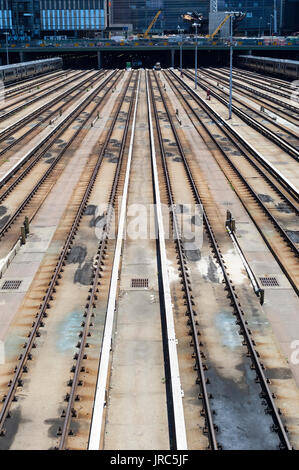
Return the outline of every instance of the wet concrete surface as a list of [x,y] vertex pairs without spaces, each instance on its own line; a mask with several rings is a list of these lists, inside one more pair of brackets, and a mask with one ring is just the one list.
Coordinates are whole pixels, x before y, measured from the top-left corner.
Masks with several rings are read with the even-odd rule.
[[269,195],[262,194],[258,194],[259,197],[262,202],[273,202],[272,196],[271,198]]
[[82,246],[73,246],[70,253],[68,254],[67,261],[68,264],[73,263],[78,263],[81,265],[86,257],[87,251],[86,247]]
[[185,249],[184,251],[189,261],[199,261],[201,258],[201,254],[199,249],[191,250],[187,250]]
[[287,234],[294,243],[299,243],[299,231],[291,230],[286,230],[286,232]]
[[0,217],[1,217],[7,212],[7,208],[4,206],[0,206]]
[[217,435],[218,442],[223,448],[223,450],[273,450],[278,449],[279,443],[278,435],[270,430],[273,421],[270,415],[265,414],[265,409],[259,397],[261,390],[260,386],[254,382],[255,378],[255,371],[251,371],[249,363],[242,363],[239,367],[243,377],[242,383],[221,376],[218,370],[211,365],[207,375],[211,383],[208,388],[212,393],[211,407],[216,413],[213,420],[219,429]]
[[15,408],[11,414],[11,417],[6,420],[5,425],[5,436],[0,437],[0,450],[9,450],[11,446],[13,443],[16,432],[17,433],[19,426],[22,422],[21,408],[21,404]]
[[293,211],[293,210],[288,204],[281,202],[283,203],[280,203],[276,204],[276,208],[280,211],[286,213],[292,213]]
[[0,228],[1,228],[6,224],[10,217],[11,216],[7,215],[3,217],[0,219]]
[[84,212],[84,215],[94,215],[96,211],[97,206],[91,204],[87,206]]
[[74,283],[79,283],[83,285],[88,285],[91,283],[93,271],[93,260],[87,260],[83,265],[81,269],[81,267],[77,268],[76,272],[74,276]]
[[98,215],[100,216],[95,216],[90,220],[89,225],[91,227],[99,227],[100,225],[101,220],[104,218],[104,215]]

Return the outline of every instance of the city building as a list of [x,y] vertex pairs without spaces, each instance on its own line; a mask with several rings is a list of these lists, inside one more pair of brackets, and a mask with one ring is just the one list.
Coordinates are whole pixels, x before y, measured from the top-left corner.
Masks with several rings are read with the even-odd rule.
[[[61,0],[0,0],[0,33],[9,32],[10,40],[51,37],[90,37],[101,36],[116,31],[123,33],[144,33],[158,11],[162,11],[151,31],[155,34],[168,33],[176,33],[179,28],[187,33],[193,32],[192,25],[181,18],[187,12],[196,12],[204,15],[203,27],[199,29],[199,33],[207,33],[207,22],[210,10],[210,0]],[[218,0],[217,5],[218,12],[231,11],[240,11],[245,13],[245,18],[239,22],[236,33],[243,35],[267,35],[275,33],[282,33],[291,34],[298,31],[299,17],[299,0]]]
[[51,35],[60,34],[64,34],[68,36],[83,36],[92,37],[95,32],[102,31],[106,28],[105,0],[40,0],[40,23],[41,35],[45,32]]
[[86,36],[91,37],[97,33],[104,31],[107,25],[106,20],[106,0],[0,0],[0,30],[9,32],[12,39],[27,39],[39,37],[65,35],[68,37],[79,37]]
[[286,34],[298,33],[299,31],[299,0],[284,0],[284,8],[282,18],[282,27]]
[[276,2],[276,31],[278,34],[282,29],[282,24],[283,0],[218,0],[218,11],[240,11],[246,14],[245,18],[239,23],[237,31],[245,35],[269,35],[275,33],[275,15],[274,10],[275,10],[274,6]]
[[190,26],[182,20],[182,15],[188,11],[197,11],[202,13],[207,17],[209,10],[209,0],[187,0],[183,1],[179,0],[110,0],[110,26],[115,27],[124,25],[124,29],[128,28],[134,32],[141,33],[145,31],[151,22],[158,10],[162,9],[162,12],[152,29],[152,33],[177,32],[178,25],[188,31]]

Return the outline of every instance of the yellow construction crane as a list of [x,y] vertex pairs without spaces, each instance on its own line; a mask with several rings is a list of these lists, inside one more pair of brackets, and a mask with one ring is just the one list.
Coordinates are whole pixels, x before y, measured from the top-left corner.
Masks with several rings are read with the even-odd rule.
[[144,34],[139,34],[138,37],[148,38],[149,33],[152,28],[156,22],[162,11],[163,10],[159,10],[156,14],[155,16],[148,27]]
[[228,14],[221,22],[215,30],[211,35],[206,35],[206,38],[214,38],[214,36],[218,33],[221,28],[226,22],[230,17],[232,15]]

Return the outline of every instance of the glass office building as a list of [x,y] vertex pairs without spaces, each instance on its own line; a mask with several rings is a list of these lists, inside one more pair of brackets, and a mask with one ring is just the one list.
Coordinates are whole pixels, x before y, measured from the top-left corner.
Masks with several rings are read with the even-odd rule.
[[[268,35],[274,32],[274,0],[218,0],[218,10],[227,11],[242,11],[247,15],[240,23],[237,30],[238,32],[251,35],[254,34]],[[283,15],[283,0],[276,0],[277,18],[277,29],[278,33],[282,27]]]
[[0,0],[0,29],[7,30],[13,29],[12,28],[12,9],[11,0]]
[[[111,23],[124,24],[131,24],[134,32],[144,32],[158,10],[162,8],[162,12],[153,29],[153,32],[170,31],[175,31],[178,25],[188,31],[189,25],[182,20],[181,15],[189,11],[196,11],[203,14],[207,20],[210,8],[210,0],[188,0],[184,1],[180,0],[111,0],[110,15]],[[218,11],[242,11],[247,15],[238,25],[237,33],[248,35],[262,34],[269,35],[270,29],[273,34],[274,28],[274,0],[218,0]],[[287,10],[291,8],[291,5],[296,5],[298,14],[299,0],[276,0],[277,18],[277,30],[287,29],[287,25],[293,21],[295,13],[295,6],[292,10],[294,14],[287,16]]]
[[12,39],[26,39],[32,37],[39,37],[45,34],[55,35],[64,34],[71,36],[92,35],[93,32],[102,31],[106,28],[106,0],[0,0],[0,31],[10,30]]
[[285,4],[284,13],[282,16],[283,26],[284,31],[288,34],[299,32],[299,0],[285,0]]
[[40,22],[42,31],[64,31],[66,32],[104,30],[105,26],[105,17],[104,0],[40,0]]
[[189,25],[183,22],[181,15],[189,11],[195,11],[200,12],[207,16],[209,9],[209,0],[196,1],[192,0],[111,0],[110,15],[110,25],[131,24],[134,32],[144,32],[147,28],[159,9],[163,9],[151,32],[176,31],[178,26],[189,30]]

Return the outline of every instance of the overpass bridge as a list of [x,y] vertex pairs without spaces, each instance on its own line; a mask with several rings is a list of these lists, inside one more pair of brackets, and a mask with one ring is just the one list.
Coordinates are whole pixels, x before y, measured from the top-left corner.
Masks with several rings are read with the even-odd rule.
[[[180,42],[181,41],[172,42],[165,40],[153,41],[125,41],[116,43],[108,40],[95,41],[91,40],[83,41],[68,41],[50,42],[20,43],[0,44],[0,56],[2,60],[2,64],[6,64],[6,57],[7,49],[10,56],[14,58],[14,62],[20,61],[21,62],[38,58],[61,55],[66,56],[69,54],[96,55],[98,68],[103,67],[103,58],[107,53],[111,57],[121,54],[135,55],[142,54],[166,57],[166,60],[169,66],[174,66],[176,57],[181,49],[185,52],[189,52],[195,51],[196,43],[194,39],[193,40]],[[284,38],[284,40],[273,38],[267,40],[263,38],[234,38],[233,43],[235,52],[244,54],[251,53],[255,55],[273,56],[299,59],[299,38]],[[229,43],[227,39],[211,40],[204,38],[198,38],[198,55],[206,53],[220,54],[229,50]]]

